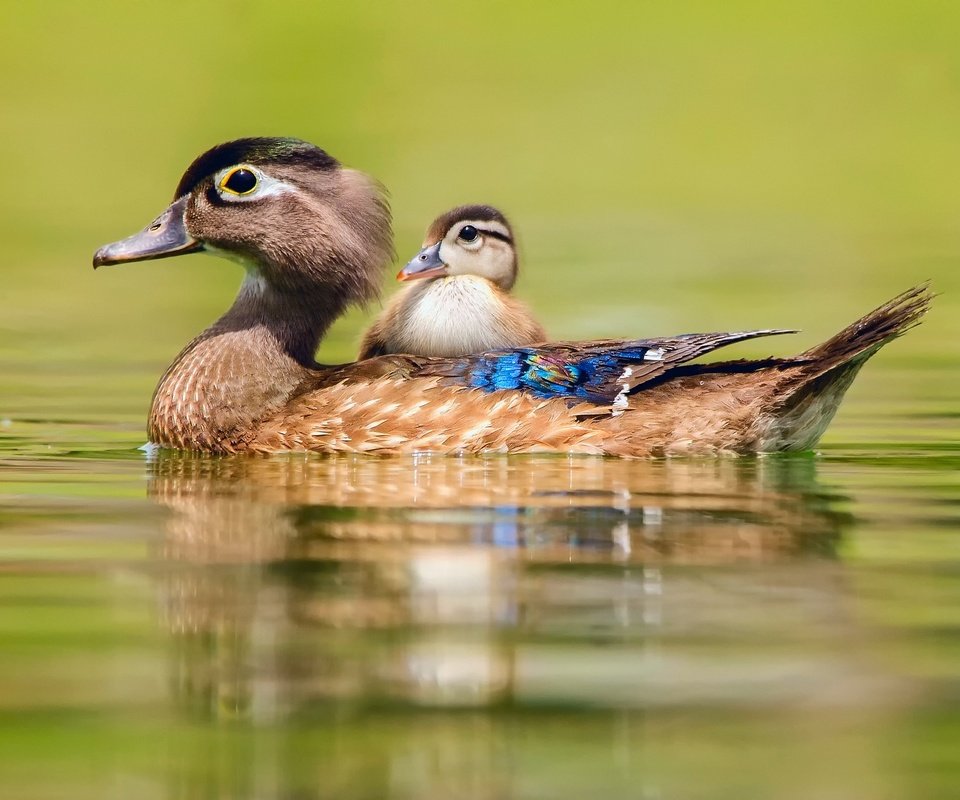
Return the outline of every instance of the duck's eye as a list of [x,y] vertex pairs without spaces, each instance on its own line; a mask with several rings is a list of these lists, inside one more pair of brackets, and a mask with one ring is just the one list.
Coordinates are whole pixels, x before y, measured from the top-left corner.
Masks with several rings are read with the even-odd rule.
[[465,225],[460,231],[458,237],[461,240],[465,242],[473,242],[478,238],[479,234],[476,228],[470,225]]
[[220,182],[220,188],[237,195],[245,195],[250,193],[258,186],[258,177],[252,170],[242,167],[238,167],[226,175]]

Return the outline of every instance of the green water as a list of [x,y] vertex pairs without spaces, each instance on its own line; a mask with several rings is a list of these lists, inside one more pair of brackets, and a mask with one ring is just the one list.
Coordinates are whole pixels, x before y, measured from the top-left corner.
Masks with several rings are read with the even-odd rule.
[[[292,798],[855,798],[954,797],[960,777],[960,380],[960,48],[960,10],[949,3],[682,3],[653,5],[496,2],[477,7],[411,2],[292,5],[224,1],[153,6],[117,2],[9,4],[3,9],[0,229],[0,796],[20,798]],[[733,460],[626,462],[588,458],[208,459],[139,451],[152,386],[178,349],[226,306],[240,279],[235,266],[199,256],[92,273],[95,247],[139,229],[164,207],[183,168],[204,147],[248,134],[301,135],[383,180],[392,191],[399,257],[408,258],[433,215],[459,202],[495,202],[510,214],[523,239],[522,295],[558,339],[791,326],[805,333],[738,347],[744,357],[801,351],[901,290],[930,277],[940,294],[926,323],[878,354],[859,376],[817,454]],[[349,358],[374,308],[339,322],[320,352],[330,362]]]

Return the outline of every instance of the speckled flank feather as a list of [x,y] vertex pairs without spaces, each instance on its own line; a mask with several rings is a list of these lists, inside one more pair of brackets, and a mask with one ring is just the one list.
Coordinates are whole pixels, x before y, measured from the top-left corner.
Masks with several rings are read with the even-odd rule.
[[610,406],[540,399],[528,393],[505,391],[490,393],[424,379],[339,383],[320,392],[295,399],[286,414],[266,426],[250,448],[265,452],[290,449],[335,452],[393,454],[426,451],[448,454],[494,452],[563,452],[637,457],[755,452],[763,432],[757,426],[759,413],[777,383],[773,375],[750,376],[741,373],[717,376],[710,380],[687,378],[653,387],[631,399],[629,411],[615,417]]
[[[271,425],[252,447],[264,450],[301,449],[340,452],[387,454],[420,451],[453,452],[523,452],[558,451],[602,453],[601,432],[587,429],[567,404],[540,400],[521,393],[486,394],[463,387],[442,387],[437,379],[398,380],[389,378],[370,382],[342,382],[323,391],[321,395],[298,398],[276,426]],[[595,409],[585,406],[582,411],[589,414]],[[333,415],[325,409],[337,409]]]

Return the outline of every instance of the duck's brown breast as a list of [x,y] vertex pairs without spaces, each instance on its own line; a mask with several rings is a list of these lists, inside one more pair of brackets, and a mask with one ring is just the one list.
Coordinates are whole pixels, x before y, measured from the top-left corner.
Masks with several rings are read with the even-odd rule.
[[273,338],[263,329],[205,334],[187,346],[159,381],[152,400],[148,424],[148,435],[151,442],[166,447],[224,452],[244,451],[256,437],[262,420],[274,418],[296,393],[310,372],[289,356],[277,350]]

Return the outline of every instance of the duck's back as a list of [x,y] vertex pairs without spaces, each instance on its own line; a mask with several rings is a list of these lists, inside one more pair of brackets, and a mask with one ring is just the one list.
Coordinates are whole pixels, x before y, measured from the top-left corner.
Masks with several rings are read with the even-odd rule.
[[773,329],[727,333],[688,334],[658,339],[556,343],[455,358],[429,358],[395,355],[318,371],[276,416],[265,420],[242,449],[266,452],[286,450],[394,454],[410,453],[559,452],[640,457],[678,455],[738,454],[806,450],[815,446],[860,367],[885,344],[915,326],[926,312],[932,294],[923,286],[911,289],[863,317],[827,341],[794,357],[697,363],[697,359],[729,344],[791,331]]
[[366,334],[361,347],[360,358],[399,353],[427,356],[452,357],[532,344],[546,339],[545,331],[525,305],[483,278],[471,275],[460,275],[413,283],[393,297],[388,307]]

